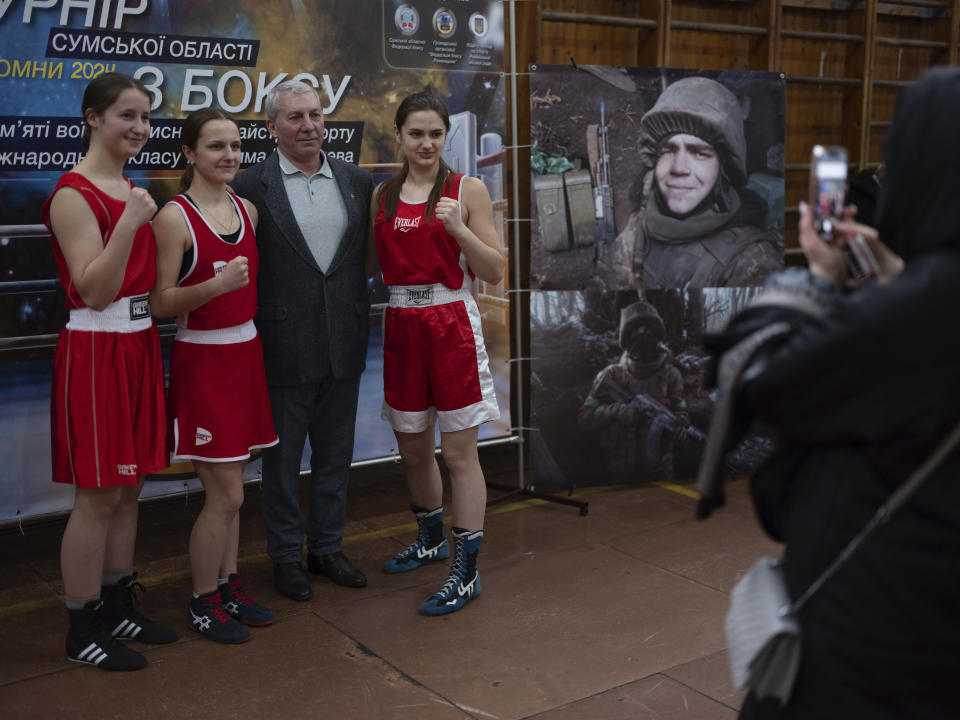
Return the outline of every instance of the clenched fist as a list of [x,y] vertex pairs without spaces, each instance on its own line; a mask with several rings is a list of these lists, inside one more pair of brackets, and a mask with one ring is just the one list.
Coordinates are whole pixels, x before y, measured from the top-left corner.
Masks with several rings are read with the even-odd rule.
[[224,294],[249,285],[249,266],[247,257],[243,256],[237,256],[228,262],[218,276]]
[[456,230],[462,226],[462,219],[460,209],[460,204],[457,200],[446,197],[441,197],[436,204],[435,211],[436,218],[440,221],[451,235],[454,235]]
[[121,218],[125,216],[138,228],[151,220],[157,210],[156,203],[148,192],[141,188],[135,187],[130,190]]

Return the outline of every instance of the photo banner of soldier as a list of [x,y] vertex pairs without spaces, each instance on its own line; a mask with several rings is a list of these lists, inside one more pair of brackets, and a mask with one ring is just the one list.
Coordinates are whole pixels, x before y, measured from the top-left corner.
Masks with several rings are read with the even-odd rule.
[[[128,162],[124,173],[162,205],[175,194],[185,163],[179,138],[183,118],[192,111],[213,105],[231,113],[239,123],[244,169],[272,153],[276,144],[266,127],[264,100],[271,86],[296,78],[317,87],[325,114],[324,151],[370,170],[378,183],[399,170],[400,157],[393,131],[393,116],[400,101],[409,93],[431,88],[444,98],[452,118],[444,159],[456,171],[482,178],[493,200],[496,226],[507,253],[505,178],[505,115],[503,3],[496,0],[461,0],[446,3],[423,0],[292,0],[279,2],[192,0],[12,0],[0,3],[0,98],[0,362],[0,465],[6,470],[0,482],[0,525],[71,508],[73,488],[50,483],[50,383],[56,339],[67,318],[48,231],[40,222],[40,206],[60,177],[83,157],[81,99],[89,79],[111,70],[140,78],[151,94],[151,136],[142,152]],[[380,418],[382,357],[381,319],[387,292],[379,278],[369,281],[371,333],[366,370],[362,378],[353,459],[358,462],[394,455],[396,444],[391,428]],[[480,428],[481,441],[509,436],[509,306],[506,286],[478,283],[477,294],[502,417]],[[187,462],[170,467],[167,481],[146,483],[144,498],[199,487]],[[159,323],[166,356],[174,324]],[[259,462],[249,464],[245,477],[256,478]],[[302,468],[309,468],[309,445],[304,452]]]
[[531,255],[531,287],[535,289],[726,287],[757,285],[783,262],[785,82],[781,73],[734,71],[704,71],[586,66],[535,66],[531,73],[532,210]]
[[[578,66],[532,66],[531,71],[531,356],[531,470],[538,490],[546,492],[586,485],[694,479],[713,407],[713,397],[702,389],[704,332],[718,328],[756,292],[767,276],[783,268],[785,83],[781,73]],[[756,465],[768,449],[765,440],[752,436],[728,459],[732,469],[746,470]]]

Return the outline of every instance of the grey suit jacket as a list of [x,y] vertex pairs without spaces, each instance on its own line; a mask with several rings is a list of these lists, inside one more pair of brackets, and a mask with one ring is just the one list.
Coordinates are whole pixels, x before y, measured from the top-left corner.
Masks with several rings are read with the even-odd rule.
[[255,321],[263,346],[267,382],[271,385],[296,385],[320,382],[329,372],[338,380],[358,377],[364,371],[369,332],[369,305],[364,267],[369,206],[374,183],[370,173],[351,164],[327,157],[343,198],[347,213],[347,226],[337,251],[326,273],[320,270],[297,224],[283,184],[278,153],[273,154],[238,175],[231,184],[237,194],[253,202],[259,213],[257,240],[260,262],[258,281],[258,310]]

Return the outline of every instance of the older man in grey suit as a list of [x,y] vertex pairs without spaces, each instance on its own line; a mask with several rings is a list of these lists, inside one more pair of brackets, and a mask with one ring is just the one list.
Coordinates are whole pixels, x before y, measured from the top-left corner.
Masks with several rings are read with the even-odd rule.
[[[320,100],[314,88],[296,80],[275,85],[266,98],[267,128],[277,140],[277,151],[236,177],[232,184],[237,194],[253,202],[260,215],[257,239],[260,258],[256,323],[262,342],[274,424],[281,442],[263,451],[262,511],[266,527],[268,554],[274,562],[276,590],[296,600],[309,600],[313,591],[301,563],[304,533],[307,540],[307,569],[348,587],[365,587],[367,578],[347,560],[341,549],[349,468],[351,464],[360,377],[365,366],[369,309],[364,268],[369,204],[374,182],[369,172],[326,155],[321,149],[324,125]],[[312,449],[310,491],[306,528],[300,510],[300,461],[307,436]]]

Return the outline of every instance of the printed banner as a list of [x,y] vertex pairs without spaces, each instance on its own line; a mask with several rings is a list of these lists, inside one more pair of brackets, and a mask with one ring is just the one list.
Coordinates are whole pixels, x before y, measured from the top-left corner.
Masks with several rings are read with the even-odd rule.
[[[182,119],[193,110],[216,105],[235,115],[240,126],[244,168],[265,158],[275,148],[265,123],[264,100],[270,89],[284,80],[301,79],[318,88],[326,116],[324,151],[370,170],[379,182],[397,170],[399,159],[392,116],[404,95],[431,87],[446,99],[453,123],[444,157],[455,170],[482,178],[493,197],[496,226],[505,242],[504,158],[505,102],[502,70],[504,45],[502,3],[495,0],[460,0],[445,4],[420,0],[292,0],[279,2],[194,0],[10,0],[0,3],[0,246],[0,464],[6,471],[0,482],[0,522],[70,509],[73,490],[50,483],[49,387],[56,336],[66,322],[63,293],[59,290],[49,235],[40,222],[40,207],[60,176],[81,160],[81,97],[88,80],[108,70],[134,75],[146,85],[152,97],[151,137],[143,151],[127,165],[126,174],[162,204],[174,194],[185,163],[179,140]],[[394,455],[395,436],[379,415],[382,397],[380,317],[387,292],[380,281],[370,281],[372,331],[366,372],[362,378],[354,460]],[[478,296],[502,417],[481,427],[481,439],[509,434],[509,313],[505,287],[480,284]],[[145,495],[182,491],[192,468],[187,463],[169,469],[170,482],[148,483]],[[160,332],[167,346],[173,333],[171,323],[162,323]],[[256,477],[257,463],[249,464],[247,477]],[[309,448],[305,449],[303,467],[308,467]]]
[[[702,348],[703,333],[721,328],[760,290],[756,287],[675,290],[622,290],[544,291],[531,294],[531,343],[534,359],[531,376],[531,468],[538,490],[555,491],[581,486],[653,482],[691,481],[695,477],[702,457],[715,399],[702,385],[706,356]],[[770,441],[752,435],[727,457],[727,470],[736,473],[748,473],[771,451]]]
[[531,287],[546,290],[600,288],[611,289],[697,288],[760,285],[766,276],[783,267],[785,81],[780,73],[733,71],[704,71],[586,66],[535,66],[531,74],[532,202]]

